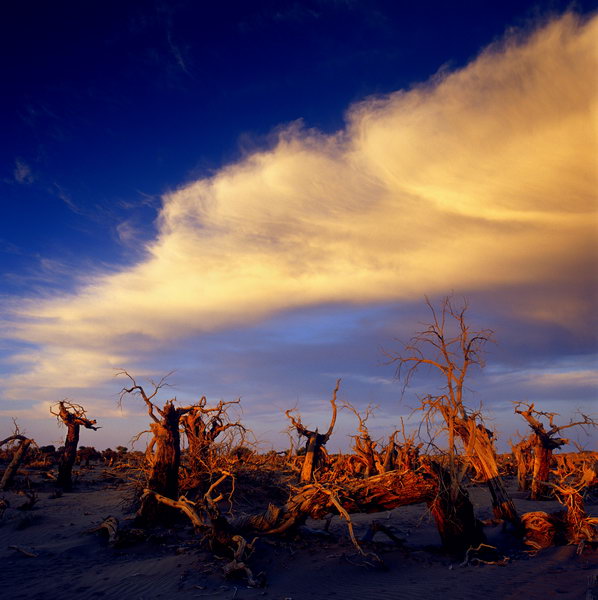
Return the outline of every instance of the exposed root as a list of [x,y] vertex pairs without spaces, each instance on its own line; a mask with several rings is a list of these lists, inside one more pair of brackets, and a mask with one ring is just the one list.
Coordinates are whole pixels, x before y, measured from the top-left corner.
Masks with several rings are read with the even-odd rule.
[[470,547],[466,552],[464,560],[458,567],[475,566],[480,564],[504,566],[510,561],[509,557],[505,556],[493,560],[489,560],[490,556],[499,557],[496,547],[485,544],[480,544],[476,547]]
[[250,544],[241,535],[236,535],[232,537],[232,541],[238,545],[234,552],[233,559],[223,567],[223,571],[226,578],[232,578],[240,576],[246,576],[248,587],[263,587],[265,582],[263,573],[258,574],[256,578],[246,563],[246,562],[253,553],[255,543],[258,538],[254,538]]
[[330,497],[331,502],[345,520],[348,528],[351,540],[354,546],[361,555],[365,558],[371,558],[377,562],[382,563],[380,557],[374,553],[367,553],[363,551],[357,540],[354,532],[353,523],[349,514],[341,504],[339,500],[333,492],[319,485],[319,489]]

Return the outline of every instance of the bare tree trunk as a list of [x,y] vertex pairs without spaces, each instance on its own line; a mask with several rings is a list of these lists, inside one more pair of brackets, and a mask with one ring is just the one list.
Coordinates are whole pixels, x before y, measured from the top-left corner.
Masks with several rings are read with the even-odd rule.
[[549,494],[550,488],[545,484],[549,481],[550,468],[552,457],[552,449],[542,444],[542,440],[538,437],[534,446],[534,455],[530,498],[534,500],[540,499],[544,496]]
[[306,447],[306,453],[301,471],[300,480],[303,484],[312,480],[314,471],[317,467],[324,453],[324,447],[332,434],[336,420],[337,412],[336,399],[341,380],[338,379],[331,398],[332,415],[329,427],[325,434],[319,434],[318,429],[311,431],[303,426],[300,419],[293,418],[291,409],[286,411],[287,416],[300,435],[307,438]]
[[319,461],[319,457],[321,450],[321,444],[318,444],[318,435],[317,430],[309,436],[306,447],[306,452],[303,463],[300,478],[300,482],[305,483],[312,481],[314,469]]
[[67,427],[67,434],[65,442],[64,450],[59,460],[57,485],[68,492],[72,487],[72,468],[76,459],[80,428],[81,425],[88,429],[97,430],[96,421],[87,418],[85,409],[80,405],[64,400],[50,407],[50,412],[55,416]]
[[525,491],[529,489],[530,481],[530,475],[532,459],[532,445],[530,439],[523,439],[517,444],[512,446],[512,451],[517,467],[517,475],[518,489],[521,491]]
[[495,451],[490,432],[482,424],[477,424],[473,418],[467,417],[463,419],[456,419],[456,430],[463,442],[467,458],[474,468],[477,474],[488,486],[492,499],[493,512],[496,518],[510,522],[516,525],[520,524],[515,506],[509,495],[499,474]]
[[80,425],[72,422],[67,424],[67,434],[64,449],[59,461],[58,470],[57,485],[66,491],[72,490],[72,469],[76,459],[77,446],[79,441]]
[[[577,421],[571,420],[568,424],[559,426],[554,423],[554,419],[559,414],[535,410],[534,405],[521,402],[516,405],[515,412],[523,416],[532,430],[531,444],[534,456],[533,460],[531,494],[531,499],[539,499],[549,494],[551,488],[546,485],[549,481],[550,469],[553,450],[557,449],[569,443],[569,439],[556,437],[562,431],[569,428],[579,426],[589,426],[594,427],[598,426],[598,422],[586,415],[580,414],[581,419]],[[548,419],[548,426],[544,423]]]
[[[148,484],[148,488],[152,491],[174,500],[178,499],[178,474],[180,463],[180,443],[179,424],[180,414],[173,404],[168,402],[161,411],[162,420],[150,424],[151,429],[154,436],[154,452]],[[141,520],[148,524],[164,520],[168,521],[172,513],[168,507],[160,506],[153,496],[149,495],[144,498],[138,514]]]
[[475,517],[473,507],[466,491],[459,486],[452,480],[451,474],[437,465],[431,465],[439,478],[439,489],[437,495],[427,504],[434,519],[442,541],[443,547],[449,552],[455,554],[463,554],[469,548],[478,546],[486,541],[481,524]]
[[25,457],[32,441],[31,439],[22,438],[18,447],[15,452],[11,461],[4,473],[0,482],[0,491],[4,491],[8,489],[21,463]]
[[394,434],[390,436],[389,441],[384,451],[384,457],[383,464],[382,468],[384,473],[391,471],[396,468],[397,458],[398,451],[397,453],[396,443],[394,439]]

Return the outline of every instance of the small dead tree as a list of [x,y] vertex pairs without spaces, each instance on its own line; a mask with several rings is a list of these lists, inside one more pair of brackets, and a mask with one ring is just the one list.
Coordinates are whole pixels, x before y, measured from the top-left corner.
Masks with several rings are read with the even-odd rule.
[[516,444],[511,445],[513,456],[515,460],[517,471],[518,490],[524,491],[529,489],[531,477],[533,461],[533,440],[529,438],[525,438]]
[[[579,421],[571,421],[567,424],[559,426],[554,423],[554,418],[560,415],[554,413],[534,410],[536,405],[518,401],[515,405],[515,413],[520,414],[527,422],[533,432],[530,440],[533,451],[533,458],[531,492],[530,498],[536,500],[548,495],[552,489],[548,484],[553,451],[568,443],[569,439],[556,437],[561,431],[573,427],[596,426],[597,422],[589,416],[582,414]],[[541,422],[548,420],[548,424]]]
[[403,380],[405,388],[420,367],[426,365],[439,371],[445,382],[446,393],[437,396],[429,395],[422,402],[421,409],[426,411],[426,419],[430,422],[437,413],[444,419],[448,438],[448,454],[451,495],[456,499],[459,494],[458,468],[455,453],[456,438],[460,438],[468,461],[476,471],[477,478],[487,483],[492,497],[493,510],[496,517],[518,525],[518,519],[516,509],[508,494],[500,476],[492,434],[482,423],[479,413],[471,412],[466,408],[464,401],[465,382],[471,367],[484,367],[484,346],[493,339],[493,332],[488,329],[473,331],[466,322],[467,303],[459,308],[455,307],[450,297],[446,297],[442,303],[440,311],[436,310],[426,297],[426,303],[431,311],[432,319],[425,329],[415,334],[400,352],[387,352],[390,362],[397,364],[396,377]]
[[216,405],[211,407],[207,406],[207,400],[204,395],[197,404],[191,407],[189,411],[182,415],[180,420],[182,429],[186,437],[188,445],[187,454],[191,471],[195,476],[215,471],[214,458],[217,439],[232,431],[239,432],[244,435],[247,430],[239,421],[232,421],[228,412],[230,408],[239,405],[240,399],[229,401],[220,400]]
[[292,425],[297,431],[299,435],[307,438],[306,447],[306,451],[300,477],[300,481],[304,483],[312,481],[314,471],[322,460],[322,456],[325,452],[324,447],[328,441],[333,431],[336,422],[337,412],[336,398],[340,385],[341,379],[338,379],[332,395],[331,401],[332,415],[329,427],[325,434],[319,434],[318,429],[311,431],[304,427],[300,418],[296,418],[291,414],[293,410],[287,410],[285,414],[291,421]]
[[346,401],[342,401],[342,407],[352,412],[358,420],[358,434],[351,436],[354,441],[353,448],[354,453],[362,465],[363,477],[369,477],[375,474],[379,474],[384,472],[384,468],[376,449],[377,443],[371,439],[367,425],[367,421],[372,414],[375,408],[371,404],[367,406],[364,414],[359,413],[353,405]]
[[401,427],[402,443],[397,443],[396,438],[399,432],[395,431],[389,438],[389,441],[383,453],[384,458],[383,465],[383,472],[387,472],[394,469],[399,469],[402,471],[410,471],[415,470],[419,465],[419,452],[424,443],[415,444],[416,431],[409,435],[406,434],[404,422],[401,417]]
[[63,400],[50,407],[50,411],[52,415],[56,416],[59,423],[63,423],[67,428],[67,433],[63,451],[59,460],[58,469],[57,485],[68,492],[72,488],[72,469],[76,459],[78,445],[81,426],[95,431],[100,428],[95,426],[97,420],[91,420],[87,418],[85,409],[80,405],[71,402],[67,400]]
[[[161,409],[152,402],[160,390],[167,385],[166,381],[168,374],[157,383],[151,382],[154,390],[148,395],[144,389],[125,369],[117,373],[128,378],[132,384],[129,388],[122,388],[120,395],[120,403],[127,394],[135,394],[140,395],[146,405],[151,419],[150,430],[153,435],[146,453],[149,463],[150,471],[147,484],[149,490],[165,496],[174,500],[178,498],[178,482],[181,450],[180,449],[180,434],[179,430],[181,417],[193,409],[193,406],[185,407],[176,407],[174,403],[175,399],[168,400]],[[140,520],[146,524],[150,524],[169,519],[168,511],[163,510],[152,495],[144,495],[138,514]]]
[[[12,444],[14,448],[13,455],[11,461],[4,472],[0,481],[0,491],[4,491],[8,489],[11,484],[18,469],[27,454],[29,448],[33,441],[20,434],[16,421],[13,421],[15,426],[13,435],[12,435],[0,442],[0,448],[7,444]],[[18,445],[14,443],[18,441]]]

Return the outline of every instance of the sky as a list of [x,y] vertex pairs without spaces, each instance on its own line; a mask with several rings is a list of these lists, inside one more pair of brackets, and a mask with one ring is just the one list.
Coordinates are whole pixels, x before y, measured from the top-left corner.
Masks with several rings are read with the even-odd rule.
[[[119,408],[120,369],[126,369],[145,385],[173,371],[159,401],[174,397],[185,405],[205,395],[211,401],[241,399],[243,420],[267,448],[287,446],[285,410],[295,407],[308,427],[327,428],[330,396],[337,378],[342,378],[339,396],[359,409],[378,406],[369,422],[374,439],[383,439],[405,420],[410,431],[417,427],[419,398],[441,389],[434,373],[422,370],[405,391],[387,357],[431,318],[424,298],[436,305],[447,295],[467,304],[471,328],[494,330],[495,343],[487,345],[486,368],[472,371],[465,401],[473,408],[481,405],[502,451],[527,428],[513,412],[513,401],[535,402],[537,409],[559,413],[564,424],[579,411],[596,414],[598,379],[597,269],[598,110],[598,19],[595,2],[410,2],[339,0],[227,2],[24,2],[4,4],[0,21],[2,52],[0,222],[0,437],[11,433],[14,423],[41,443],[58,442],[63,434],[48,408],[64,397],[83,405],[103,429],[83,434],[81,443],[101,448],[127,443],[148,424],[140,399],[128,398]],[[346,450],[356,426],[355,417],[343,410],[329,448]],[[572,440],[587,448],[596,447],[596,433],[567,430]]]

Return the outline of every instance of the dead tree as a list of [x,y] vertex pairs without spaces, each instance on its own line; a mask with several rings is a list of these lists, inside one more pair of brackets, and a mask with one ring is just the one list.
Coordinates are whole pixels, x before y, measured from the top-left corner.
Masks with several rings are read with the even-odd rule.
[[[515,413],[520,414],[525,419],[532,430],[531,444],[533,451],[533,458],[531,492],[530,498],[536,500],[548,495],[552,488],[548,484],[553,451],[568,443],[569,439],[556,437],[560,432],[568,428],[578,426],[597,426],[596,421],[586,415],[581,415],[581,420],[571,422],[565,425],[559,426],[555,425],[554,420],[559,414],[534,410],[534,403],[516,402],[515,407]],[[541,419],[549,420],[547,426]]]
[[556,456],[557,465],[554,471],[556,481],[546,484],[554,490],[556,498],[566,510],[552,513],[537,511],[523,514],[522,519],[525,532],[524,542],[531,547],[532,551],[537,551],[550,546],[565,544],[582,545],[586,543],[595,544],[598,540],[598,518],[587,515],[584,508],[583,490],[596,484],[598,479],[594,470],[585,464],[573,467],[564,456]]
[[513,456],[516,464],[518,488],[520,491],[524,491],[528,490],[530,485],[533,461],[533,440],[529,438],[525,438],[516,444],[511,445]]
[[475,548],[486,541],[480,521],[475,518],[474,509],[466,490],[459,485],[455,485],[452,475],[437,463],[431,462],[426,466],[437,477],[438,492],[432,501],[427,504],[434,519],[442,541],[443,547],[448,551],[454,554],[461,554],[469,548]]
[[0,442],[0,448],[6,444],[19,441],[19,443],[14,452],[11,461],[4,472],[0,481],[0,491],[4,491],[9,488],[19,467],[26,455],[30,446],[33,441],[18,433],[18,429],[15,422],[15,433],[11,436]]
[[[117,374],[127,376],[133,386],[121,389],[120,402],[127,395],[132,393],[139,394],[148,408],[148,414],[152,420],[150,424],[150,429],[153,436],[149,444],[146,454],[149,464],[148,489],[175,500],[178,496],[180,458],[181,454],[180,445],[180,418],[195,407],[177,407],[173,404],[176,399],[168,400],[161,409],[152,402],[160,390],[165,386],[168,375],[164,377],[157,383],[152,382],[153,390],[149,396],[145,391],[127,371],[123,370]],[[168,521],[170,516],[167,511],[163,510],[151,495],[144,497],[138,513],[139,520],[145,524],[152,524],[164,520]]]
[[180,420],[183,433],[186,437],[188,446],[187,454],[191,471],[196,477],[204,473],[210,473],[215,470],[214,459],[217,439],[227,432],[235,431],[245,434],[247,429],[238,421],[231,421],[228,412],[231,407],[239,405],[240,399],[229,401],[220,400],[214,407],[207,406],[207,400],[204,395],[197,404],[191,407],[189,411],[182,415]]
[[95,426],[97,420],[91,420],[87,418],[85,409],[80,405],[64,400],[50,407],[50,411],[52,415],[56,416],[59,423],[63,423],[67,428],[67,433],[62,454],[59,459],[58,470],[57,485],[68,492],[72,487],[72,469],[76,459],[77,451],[77,446],[79,441],[80,427],[83,426],[88,429],[96,430],[100,428]]
[[416,470],[419,465],[419,452],[424,443],[415,444],[415,432],[408,436],[406,433],[403,420],[401,417],[401,425],[402,443],[398,443],[396,440],[399,431],[395,431],[389,436],[389,440],[382,453],[383,457],[383,472],[388,472],[395,469],[399,469],[402,471],[409,471]]
[[325,434],[319,434],[318,429],[311,431],[304,427],[300,418],[296,418],[291,414],[293,410],[287,410],[285,414],[290,419],[292,424],[300,435],[307,438],[306,445],[306,451],[301,472],[300,480],[303,484],[312,481],[314,471],[322,460],[322,456],[324,452],[324,447],[331,435],[336,421],[337,411],[336,398],[341,380],[338,379],[331,398],[332,415],[329,427]]
[[500,476],[491,432],[481,424],[479,413],[469,412],[464,403],[465,380],[471,367],[484,367],[483,353],[486,343],[493,340],[493,331],[487,330],[472,331],[466,321],[467,304],[457,309],[453,304],[449,296],[443,302],[439,314],[427,298],[426,302],[432,314],[432,320],[425,329],[419,332],[398,352],[387,352],[391,363],[397,363],[396,376],[404,380],[404,389],[420,367],[426,365],[439,371],[445,382],[445,393],[441,395],[429,395],[422,403],[421,409],[426,411],[426,421],[431,422],[438,413],[445,422],[448,439],[448,457],[452,494],[455,499],[459,496],[458,468],[455,455],[456,437],[461,439],[466,457],[475,470],[477,478],[487,483],[492,497],[493,510],[496,517],[518,525],[518,519],[515,507],[507,492]]
[[[458,527],[446,511],[446,504],[439,475],[443,469],[436,465],[426,469],[404,472],[393,471],[364,479],[349,478],[339,482],[323,484],[318,482],[308,483],[296,489],[284,506],[270,505],[264,512],[228,520],[218,509],[217,502],[222,499],[222,495],[212,501],[209,493],[204,496],[204,501],[192,502],[183,496],[175,502],[146,490],[146,495],[152,495],[160,502],[179,509],[191,520],[196,531],[208,533],[212,547],[223,555],[236,535],[273,535],[291,532],[304,523],[307,518],[322,519],[331,514],[340,514],[347,522],[352,533],[352,525],[349,515],[355,513],[374,513],[412,504],[427,503],[436,521],[445,549],[461,555],[469,548],[478,546],[485,541],[480,522],[472,519],[472,528],[462,528],[461,524],[470,520],[461,518]],[[465,492],[459,509],[473,512]],[[220,478],[209,490],[214,489],[224,478]]]
[[353,452],[360,462],[363,468],[362,472],[366,478],[372,475],[379,474],[384,472],[384,467],[376,450],[376,442],[372,440],[367,427],[367,421],[373,413],[375,406],[368,405],[363,416],[348,402],[344,401],[341,406],[348,409],[355,415],[358,420],[358,434],[351,436],[354,441],[353,448]]

